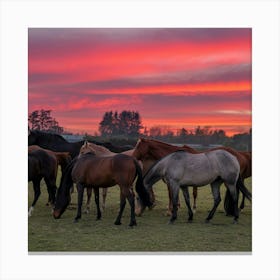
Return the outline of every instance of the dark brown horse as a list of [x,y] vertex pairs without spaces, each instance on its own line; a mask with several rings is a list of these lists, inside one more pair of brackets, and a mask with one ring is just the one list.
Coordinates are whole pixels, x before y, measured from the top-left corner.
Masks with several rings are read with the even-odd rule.
[[[169,154],[181,150],[186,151],[194,154],[201,153],[203,151],[198,151],[186,145],[182,147],[175,146],[159,141],[151,139],[147,139],[141,138],[135,147],[133,155],[135,157],[143,162],[143,174],[146,174],[147,170],[157,161]],[[208,151],[221,149],[226,151],[237,157],[240,167],[241,180],[243,180],[251,175],[251,167],[250,169],[251,164],[248,160],[248,156],[246,156],[239,152],[231,148],[227,147],[219,147],[212,149],[208,150]],[[169,187],[167,184],[169,193],[169,214],[173,208],[172,203],[172,195]],[[197,191],[197,187],[193,187],[193,193],[194,201],[193,208],[195,211],[196,207]]]
[[42,150],[37,150],[28,153],[28,182],[32,181],[33,185],[34,193],[34,198],[31,206],[29,210],[29,215],[30,217],[34,209],[36,203],[41,193],[40,187],[40,183],[43,177],[46,183],[49,195],[49,199],[52,206],[55,202],[56,186],[57,166],[58,166],[56,157],[47,153],[46,151]]
[[[82,154],[77,158],[71,162],[67,169],[58,191],[54,212],[53,214],[54,218],[59,218],[65,210],[69,202],[69,187],[73,181],[77,184],[78,192],[78,209],[75,221],[78,221],[81,217],[81,209],[82,205],[84,188],[89,187],[93,188],[98,196],[98,189],[110,187],[117,185],[120,187],[120,210],[115,222],[116,225],[120,225],[122,215],[127,199],[131,208],[130,226],[136,225],[135,212],[134,194],[132,186],[135,179],[137,176],[136,191],[146,206],[150,206],[149,196],[143,185],[142,172],[138,162],[133,157],[123,154],[119,154],[112,156],[96,156],[85,144],[81,149]],[[101,215],[99,207],[99,199],[95,199],[98,211],[97,219],[100,219]],[[86,149],[88,153],[85,152]]]
[[49,155],[53,155],[56,157],[58,164],[59,165],[60,165],[62,173],[63,175],[65,168],[66,170],[67,165],[71,162],[71,157],[69,152],[55,152],[51,150],[45,149],[37,145],[30,145],[32,146],[28,146],[28,152],[30,152],[38,150],[43,150],[49,154]]

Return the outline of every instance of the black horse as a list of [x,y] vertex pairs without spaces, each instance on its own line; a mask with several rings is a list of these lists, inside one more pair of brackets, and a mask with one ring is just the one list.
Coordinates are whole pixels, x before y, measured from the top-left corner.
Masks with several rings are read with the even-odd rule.
[[56,180],[58,164],[56,157],[47,153],[46,151],[42,150],[37,150],[28,153],[28,182],[32,181],[33,185],[34,193],[34,198],[31,206],[29,210],[29,216],[31,216],[32,212],[39,197],[41,193],[40,187],[40,183],[43,177],[46,183],[49,196],[50,205],[54,205],[55,201],[56,191],[57,187],[56,186]]
[[[71,143],[69,142],[60,135],[52,133],[43,132],[38,130],[29,130],[28,137],[28,145],[37,145],[43,148],[51,150],[57,152],[69,152],[72,158],[76,157],[79,153],[80,149],[84,143],[84,141],[80,141]],[[120,146],[116,146],[108,142],[100,142],[91,140],[89,142],[106,147],[113,152],[119,153],[133,148],[133,146],[128,145]]]

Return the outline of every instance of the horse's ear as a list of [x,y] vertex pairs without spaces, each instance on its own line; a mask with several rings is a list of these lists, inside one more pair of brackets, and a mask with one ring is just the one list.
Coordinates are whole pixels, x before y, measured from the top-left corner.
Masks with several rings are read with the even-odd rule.
[[88,141],[86,140],[85,140],[84,145],[87,149],[88,143]]

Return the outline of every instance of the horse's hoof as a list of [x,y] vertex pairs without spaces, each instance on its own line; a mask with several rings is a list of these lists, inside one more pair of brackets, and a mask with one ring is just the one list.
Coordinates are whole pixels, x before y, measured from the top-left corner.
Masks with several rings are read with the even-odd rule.
[[211,220],[207,219],[206,218],[205,223],[209,224],[211,222],[209,221]]
[[113,224],[117,225],[121,225],[121,222],[119,221],[115,221],[115,223]]
[[193,219],[187,219],[189,220],[186,222],[191,223],[193,222]]
[[137,223],[135,222],[133,222],[129,224],[129,227],[133,228],[133,226],[137,226]]
[[168,211],[167,211],[165,215],[166,216],[171,216],[172,214],[172,212]]
[[233,220],[233,224],[238,224],[238,220]]
[[96,220],[96,221],[100,221],[101,219],[101,217],[97,217]]
[[176,220],[171,220],[167,223],[170,225],[173,225],[175,221]]
[[79,219],[77,219],[75,218],[73,222],[74,223],[78,223]]

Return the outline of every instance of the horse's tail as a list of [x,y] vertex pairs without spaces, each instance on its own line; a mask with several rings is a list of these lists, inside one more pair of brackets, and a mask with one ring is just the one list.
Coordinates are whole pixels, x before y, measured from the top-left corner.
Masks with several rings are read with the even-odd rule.
[[252,194],[250,192],[245,186],[240,176],[241,175],[239,175],[236,186],[237,186],[237,187],[248,200],[251,201],[252,199]]
[[139,197],[144,205],[144,206],[148,206],[148,207],[152,206],[152,201],[151,203],[150,197],[148,192],[144,186],[143,181],[142,170],[139,164],[135,158],[134,161],[134,162],[136,170],[137,177],[136,186],[136,192],[138,193]]
[[[224,208],[227,215],[234,215],[234,203],[231,195],[229,191],[227,189],[224,201]],[[248,200],[251,201],[252,197],[251,193],[249,191],[245,186],[240,176],[239,174],[239,176],[236,184],[237,194],[239,197],[239,191],[241,191]]]

